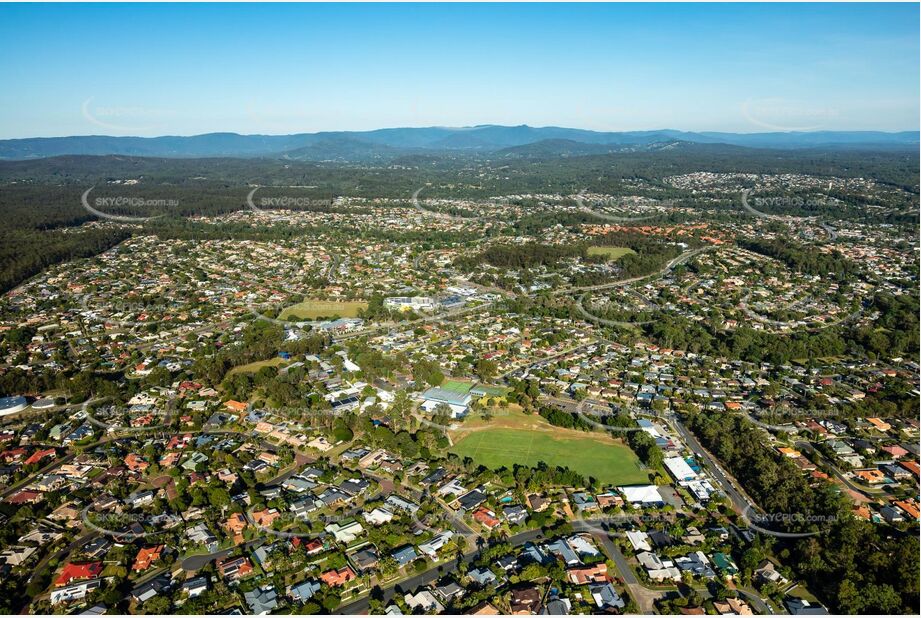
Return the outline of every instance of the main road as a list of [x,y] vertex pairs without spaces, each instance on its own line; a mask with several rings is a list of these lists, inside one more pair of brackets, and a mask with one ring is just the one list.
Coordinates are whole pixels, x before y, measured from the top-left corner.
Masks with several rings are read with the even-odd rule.
[[698,460],[718,483],[723,491],[730,499],[735,510],[740,514],[746,514],[749,510],[758,511],[753,501],[743,494],[736,484],[702,445],[691,432],[687,430],[679,420],[673,417],[671,423],[690,449],[694,452]]

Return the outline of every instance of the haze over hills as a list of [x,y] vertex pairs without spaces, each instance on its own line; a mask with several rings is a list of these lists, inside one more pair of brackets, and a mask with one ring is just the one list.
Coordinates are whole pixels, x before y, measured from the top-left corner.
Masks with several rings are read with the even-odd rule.
[[212,157],[265,157],[312,161],[338,160],[345,161],[384,161],[411,154],[464,153],[483,153],[491,156],[532,157],[573,156],[648,149],[654,150],[683,142],[698,144],[718,144],[751,148],[792,149],[826,148],[839,149],[916,149],[919,144],[919,132],[837,131],[752,133],[687,132],[672,130],[605,132],[559,127],[546,127],[483,125],[471,127],[388,128],[370,131],[305,133],[288,135],[242,135],[234,133],[212,133],[192,136],[120,137],[100,135],[0,140],[0,159],[19,160],[68,155],[120,155],[177,158]]

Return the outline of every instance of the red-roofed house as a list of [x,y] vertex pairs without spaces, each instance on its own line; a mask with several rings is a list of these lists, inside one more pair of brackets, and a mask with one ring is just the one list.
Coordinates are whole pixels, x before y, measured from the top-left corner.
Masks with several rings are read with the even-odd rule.
[[921,515],[921,510],[919,510],[919,506],[917,501],[913,499],[908,499],[894,502],[895,505],[904,511],[911,517],[918,520]]
[[311,555],[322,552],[326,546],[324,544],[320,539],[316,538],[305,541],[300,537],[295,537],[290,541],[293,547],[297,548],[303,545],[307,555]]
[[252,512],[253,521],[259,526],[264,527],[271,527],[272,523],[281,515],[275,508]]
[[324,573],[319,578],[330,587],[335,587],[343,585],[348,582],[357,579],[357,576],[351,567],[347,566],[338,570],[331,570]]
[[853,474],[864,482],[872,484],[883,483],[886,479],[885,475],[881,470],[873,468],[869,468],[867,469],[862,469],[854,470]]
[[235,558],[229,558],[222,561],[216,565],[221,576],[233,581],[241,579],[245,577],[253,572],[253,567],[249,560],[245,557],[239,557]]
[[52,457],[56,456],[56,451],[53,447],[48,449],[42,449],[38,450],[25,460],[24,464],[27,465],[36,464],[46,457]]
[[17,505],[26,504],[34,504],[42,501],[44,495],[42,491],[26,490],[24,489],[8,497],[5,501],[8,503]]
[[169,441],[166,448],[168,450],[184,449],[188,446],[192,438],[192,434],[185,434],[181,436],[172,436]]
[[599,583],[609,581],[607,574],[607,566],[603,562],[593,566],[569,569],[567,572],[567,577],[571,583],[578,585],[583,585],[594,582]]
[[156,417],[152,414],[146,414],[131,420],[130,425],[132,427],[145,427],[153,424]]
[[888,453],[895,458],[900,458],[906,456],[908,453],[908,451],[902,447],[898,445],[889,445],[887,446],[883,446],[882,450]]
[[15,448],[8,449],[0,453],[0,459],[8,463],[14,461],[19,460],[28,455],[28,450],[23,447],[13,447]]
[[143,571],[147,569],[156,561],[160,559],[165,545],[159,545],[149,548],[141,548],[137,555],[132,569],[136,572]]
[[132,472],[143,472],[149,467],[149,463],[139,456],[133,453],[129,453],[124,459],[125,466]]
[[229,400],[224,404],[226,408],[232,411],[237,412],[242,412],[247,409],[247,405],[248,404],[233,400]]
[[916,477],[919,476],[919,466],[918,462],[912,461],[911,460],[907,461],[899,462],[903,467],[913,473]]
[[65,565],[55,582],[55,586],[65,586],[76,580],[96,578],[102,571],[102,562],[89,562],[85,563],[69,563]]
[[481,507],[472,514],[473,519],[490,529],[495,528],[500,525],[500,521],[495,517],[495,513],[483,507]]
[[224,524],[224,527],[233,538],[235,543],[240,544],[243,540],[243,531],[247,526],[247,522],[244,516],[239,513],[233,513]]

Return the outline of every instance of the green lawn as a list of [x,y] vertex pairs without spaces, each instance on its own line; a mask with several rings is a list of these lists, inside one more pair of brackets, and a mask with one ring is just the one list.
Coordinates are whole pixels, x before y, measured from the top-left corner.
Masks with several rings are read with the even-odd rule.
[[541,460],[551,466],[565,466],[587,477],[591,476],[606,484],[635,484],[648,482],[648,474],[639,468],[636,456],[627,446],[602,436],[570,437],[557,437],[542,431],[496,428],[472,432],[461,439],[450,450],[462,457],[468,456],[478,463],[494,469],[504,466],[511,469],[515,463],[534,466]]
[[359,309],[367,309],[367,303],[362,301],[336,301],[314,300],[309,299],[283,309],[278,318],[285,321],[290,317],[304,320],[335,316],[344,317],[357,317]]
[[624,247],[592,246],[587,248],[587,254],[590,256],[605,256],[609,260],[617,260],[625,255],[635,253],[632,249]]

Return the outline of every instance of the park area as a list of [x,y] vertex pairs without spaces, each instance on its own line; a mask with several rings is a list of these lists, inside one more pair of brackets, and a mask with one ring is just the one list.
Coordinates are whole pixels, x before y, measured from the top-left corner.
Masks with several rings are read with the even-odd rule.
[[363,301],[333,301],[309,299],[283,309],[279,316],[280,320],[287,320],[291,318],[305,320],[311,320],[320,318],[343,317],[356,317],[359,311],[368,307],[367,303]]
[[592,246],[591,246],[587,250],[587,254],[590,256],[604,256],[610,261],[616,260],[626,255],[636,253],[632,249],[625,247]]
[[648,482],[648,474],[640,468],[639,460],[629,447],[622,442],[606,434],[564,429],[550,425],[540,417],[513,412],[498,416],[485,423],[480,419],[471,419],[452,435],[455,444],[449,450],[461,457],[469,457],[477,463],[493,469],[504,467],[511,469],[516,463],[535,467],[541,460],[551,467],[564,466],[588,478],[593,477],[603,484],[626,485]]

